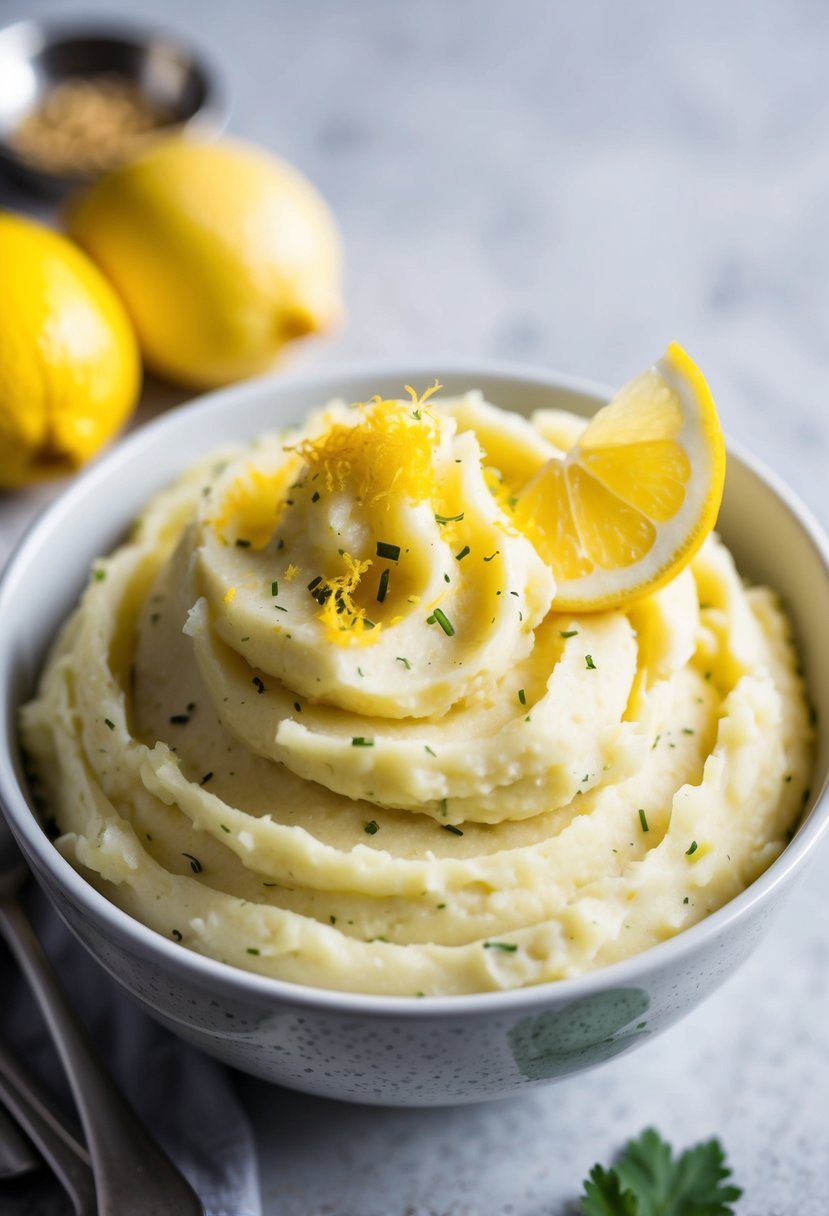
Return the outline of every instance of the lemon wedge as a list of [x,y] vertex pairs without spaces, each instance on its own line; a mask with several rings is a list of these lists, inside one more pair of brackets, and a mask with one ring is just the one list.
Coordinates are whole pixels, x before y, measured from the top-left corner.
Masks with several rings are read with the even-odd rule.
[[714,402],[702,373],[679,345],[673,342],[659,362],[628,383],[596,414],[564,457],[549,460],[516,496],[515,521],[555,572],[557,588],[553,607],[558,611],[597,611],[621,606],[651,593],[675,577],[686,566],[714,526],[721,501],[725,472],[725,445]]

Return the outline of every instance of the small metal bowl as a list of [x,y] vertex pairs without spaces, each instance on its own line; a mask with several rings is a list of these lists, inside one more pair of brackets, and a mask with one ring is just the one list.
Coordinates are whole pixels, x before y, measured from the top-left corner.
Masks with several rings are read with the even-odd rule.
[[187,130],[208,136],[218,135],[225,126],[229,110],[226,93],[218,73],[202,54],[180,37],[163,32],[143,30],[135,26],[70,24],[26,19],[0,30],[0,166],[9,168],[26,183],[55,193],[89,182],[102,172],[54,172],[24,155],[14,146],[13,137],[26,117],[36,110],[54,87],[70,79],[116,78],[130,83],[149,104],[168,114],[168,121],[158,128],[158,133]]

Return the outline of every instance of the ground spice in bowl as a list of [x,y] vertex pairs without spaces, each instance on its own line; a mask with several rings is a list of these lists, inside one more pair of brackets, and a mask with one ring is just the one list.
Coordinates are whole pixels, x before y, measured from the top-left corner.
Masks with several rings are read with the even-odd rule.
[[91,174],[111,168],[134,155],[156,134],[170,127],[176,120],[173,112],[148,98],[134,82],[117,73],[85,77],[70,77],[53,86],[24,118],[9,139],[9,143],[18,155],[40,170],[51,173]]

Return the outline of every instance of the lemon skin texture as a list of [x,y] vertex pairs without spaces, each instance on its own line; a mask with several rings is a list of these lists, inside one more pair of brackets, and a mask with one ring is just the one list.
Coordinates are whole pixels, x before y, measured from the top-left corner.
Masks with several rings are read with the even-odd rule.
[[235,141],[206,142],[175,137],[158,145],[99,181],[69,207],[69,231],[115,285],[133,321],[147,366],[165,379],[197,388],[213,387],[261,373],[271,367],[294,339],[330,329],[340,320],[342,257],[339,235],[329,208],[315,189],[296,169],[270,154]]
[[89,258],[61,234],[9,212],[0,212],[0,488],[14,488],[51,476],[69,473],[90,458],[123,424],[136,404],[141,382],[140,358],[134,331],[119,298]]

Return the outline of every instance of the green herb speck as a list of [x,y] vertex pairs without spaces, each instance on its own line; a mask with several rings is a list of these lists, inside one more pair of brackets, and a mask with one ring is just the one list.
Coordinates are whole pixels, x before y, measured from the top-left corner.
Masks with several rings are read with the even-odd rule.
[[434,620],[438,623],[445,635],[449,637],[453,636],[455,632],[454,626],[440,608],[436,608],[433,615]]

